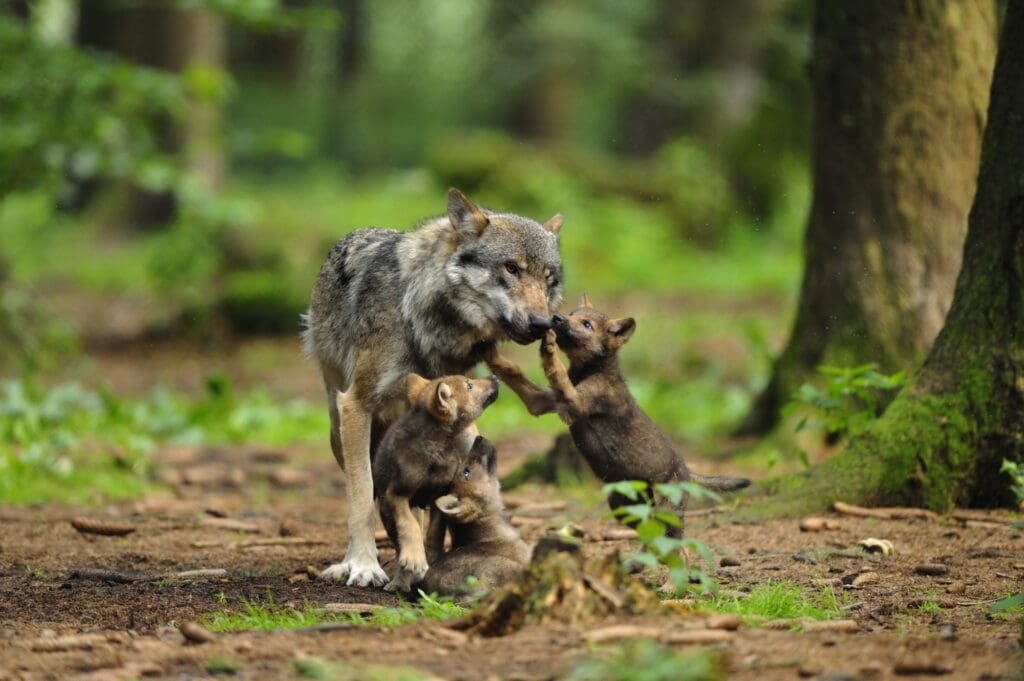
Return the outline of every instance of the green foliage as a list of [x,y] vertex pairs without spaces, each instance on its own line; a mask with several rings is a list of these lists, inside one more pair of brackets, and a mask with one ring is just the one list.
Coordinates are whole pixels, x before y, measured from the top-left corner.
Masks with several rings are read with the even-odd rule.
[[888,376],[878,372],[876,364],[870,363],[850,368],[820,366],[817,370],[827,378],[825,388],[819,388],[807,383],[802,385],[789,403],[782,408],[782,416],[787,417],[804,407],[808,406],[821,413],[821,420],[810,421],[805,416],[795,428],[798,432],[806,428],[824,428],[829,435],[850,436],[860,433],[879,416],[879,408],[883,401],[907,382],[905,372],[900,371]]
[[698,648],[684,652],[676,652],[644,638],[622,644],[612,657],[585,661],[576,667],[566,679],[572,681],[713,681],[724,677],[724,665],[719,652],[709,648]]
[[280,404],[265,393],[256,391],[236,397],[225,378],[214,376],[208,380],[206,396],[194,402],[159,388],[146,400],[121,399],[106,389],[90,390],[72,382],[45,390],[28,379],[0,382],[0,501],[19,503],[57,501],[80,503],[138,496],[151,485],[151,454],[158,443],[171,442],[190,444],[245,442],[278,444],[317,439],[327,430],[327,419],[321,408],[296,401]]
[[294,664],[296,672],[301,678],[316,679],[329,679],[333,681],[434,681],[437,677],[413,667],[385,665],[354,665],[341,661],[336,661],[315,656],[302,655],[297,657]]
[[773,581],[755,586],[747,597],[729,596],[717,596],[711,600],[710,607],[721,612],[772,619],[786,619],[809,618],[820,620],[835,619],[842,615],[840,597],[829,587],[824,587],[819,594],[810,594],[803,588],[791,581]]
[[265,332],[279,333],[284,332],[298,332],[300,316],[309,305],[309,292],[287,281],[281,272],[269,270],[237,271],[228,276],[221,304],[224,315],[234,329],[244,333]]
[[687,497],[722,501],[717,494],[694,483],[685,482],[671,483],[655,483],[653,487],[642,481],[621,481],[605,485],[602,490],[603,495],[619,494],[633,503],[620,506],[611,512],[620,522],[635,527],[643,549],[626,557],[626,561],[634,561],[652,569],[662,565],[668,568],[669,578],[679,593],[689,589],[691,583],[698,583],[703,590],[717,591],[717,586],[712,577],[699,567],[691,564],[685,551],[689,549],[697,552],[708,566],[713,565],[713,558],[708,547],[702,541],[692,538],[679,539],[669,536],[669,528],[683,528],[683,519],[677,508]]
[[53,317],[41,302],[35,299],[26,288],[3,283],[0,273],[0,346],[6,349],[0,357],[0,371],[18,369],[30,373],[54,367],[60,357],[74,354],[77,350],[76,338],[66,324]]
[[1001,465],[1000,472],[1009,475],[1013,483],[1011,489],[1019,501],[1024,501],[1024,465],[1008,459],[1003,459]]
[[0,62],[6,65],[0,72],[0,197],[18,189],[46,187],[58,198],[71,199],[76,184],[98,178],[134,179],[144,186],[168,185],[176,173],[174,162],[159,150],[158,123],[180,116],[185,97],[181,82],[166,73],[133,65],[125,61],[69,47],[44,43],[24,24],[0,10]]
[[223,655],[217,655],[209,659],[204,669],[209,673],[216,675],[218,674],[231,675],[237,674],[242,668],[241,663],[234,658]]
[[[358,613],[328,613],[306,601],[302,609],[282,607],[275,604],[272,595],[268,594],[264,602],[254,602],[241,597],[242,611],[221,610],[209,613],[200,618],[201,624],[214,631],[233,631],[290,629],[310,627],[325,623],[337,622],[379,627],[394,627],[424,619],[443,620],[465,615],[466,610],[448,598],[440,598],[435,594],[426,594],[420,591],[418,605],[403,603],[397,607],[379,609],[365,617]],[[227,599],[222,597],[217,600],[222,606],[227,604]]]

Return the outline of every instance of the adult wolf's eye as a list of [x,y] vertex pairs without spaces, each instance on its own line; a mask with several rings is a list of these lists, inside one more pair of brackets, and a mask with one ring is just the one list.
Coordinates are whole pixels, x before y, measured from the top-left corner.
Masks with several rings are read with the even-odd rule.
[[471,469],[467,467],[462,471],[463,478],[468,480],[471,476]]
[[509,261],[504,266],[507,272],[514,276],[518,276],[520,269],[517,263]]
[[588,330],[592,330],[592,325],[590,321],[585,319],[582,323],[583,327],[587,329]]

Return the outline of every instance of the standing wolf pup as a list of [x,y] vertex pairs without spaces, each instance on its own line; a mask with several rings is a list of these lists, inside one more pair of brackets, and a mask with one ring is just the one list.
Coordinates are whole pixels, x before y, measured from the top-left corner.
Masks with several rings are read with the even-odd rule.
[[[534,407],[546,407],[549,403],[569,427],[574,443],[597,476],[603,481],[640,480],[650,483],[692,481],[715,491],[731,491],[749,486],[750,479],[700,476],[689,470],[671,439],[638,405],[629,390],[618,364],[617,354],[636,329],[634,318],[611,319],[591,306],[589,298],[584,294],[578,308],[567,316],[556,314],[552,317],[552,326],[541,346],[541,359],[550,388],[546,389],[534,384],[513,364],[493,350],[487,361],[497,376],[524,395],[531,395]],[[571,362],[567,371],[557,354],[557,348],[562,349]],[[613,494],[608,500],[613,509],[625,502],[624,498]],[[679,510],[685,510],[685,497]],[[670,528],[672,534],[678,534],[677,528]]]
[[[460,375],[448,376],[430,381],[414,373],[408,376],[408,394],[410,409],[387,430],[373,456],[372,468],[374,493],[379,499],[381,519],[397,552],[397,567],[391,581],[384,588],[390,591],[409,591],[414,581],[421,579],[427,573],[429,552],[425,552],[425,542],[419,522],[411,508],[429,508],[438,497],[448,493],[458,473],[468,462],[468,454],[459,450],[459,444],[481,414],[498,396],[497,378],[471,379]],[[445,524],[437,513],[431,515],[431,540],[434,553],[443,549]]]
[[[465,374],[499,341],[509,339],[524,345],[539,339],[550,327],[549,314],[561,303],[562,289],[558,234],[563,220],[559,214],[542,224],[518,215],[478,208],[457,189],[448,192],[447,214],[427,221],[408,233],[371,227],[357,230],[338,241],[328,255],[315,282],[303,336],[306,353],[317,362],[323,376],[331,422],[330,442],[334,456],[345,472],[349,509],[349,542],[344,560],[325,569],[321,576],[359,586],[382,585],[387,579],[377,559],[370,453],[386,429],[406,409],[406,377],[411,371],[432,379],[447,374]],[[474,433],[465,438],[464,449],[469,451]]]

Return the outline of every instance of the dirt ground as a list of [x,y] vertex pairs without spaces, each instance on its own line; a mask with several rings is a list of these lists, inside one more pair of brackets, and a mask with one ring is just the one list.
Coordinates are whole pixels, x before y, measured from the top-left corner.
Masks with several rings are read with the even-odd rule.
[[[312,452],[238,448],[174,448],[158,453],[159,473],[170,493],[90,510],[56,506],[0,507],[0,679],[208,678],[210,660],[234,659],[237,679],[298,678],[296,661],[315,656],[348,665],[409,665],[448,679],[556,679],[567,675],[581,660],[615,651],[617,643],[592,644],[587,637],[603,627],[627,623],[655,628],[664,641],[676,632],[705,627],[705,615],[666,605],[663,614],[637,621],[615,619],[576,629],[561,625],[534,626],[502,638],[470,638],[435,621],[387,629],[360,627],[217,635],[216,641],[189,645],[175,627],[211,611],[240,607],[240,598],[297,606],[334,603],[395,604],[394,598],[380,590],[355,589],[309,578],[309,573],[339,559],[345,542],[343,478],[330,456]],[[827,583],[843,590],[846,615],[857,622],[856,632],[804,632],[745,626],[719,644],[728,679],[924,679],[914,669],[951,679],[1021,679],[1020,624],[989,614],[992,601],[1020,589],[1024,571],[1024,535],[1001,522],[863,519],[829,513],[838,529],[801,533],[796,520],[739,524],[724,514],[701,515],[688,521],[687,532],[712,546],[716,562],[715,576],[724,591],[744,591],[761,582],[786,579],[819,591]],[[604,518],[604,508],[569,499],[564,509],[545,503],[564,498],[554,487],[536,486],[506,495],[526,538],[533,541],[547,528],[577,521],[587,532],[585,551],[595,554],[632,548],[631,540],[600,541],[615,525]],[[123,538],[78,533],[68,521],[81,514],[130,524],[136,530]],[[521,439],[499,443],[506,471],[544,443]],[[856,542],[869,537],[891,540],[897,553],[887,557],[863,554]],[[181,570],[226,569],[224,576],[181,579],[172,576]],[[842,588],[842,579],[869,572],[877,575],[858,588]],[[945,574],[919,575],[919,565],[945,565]],[[105,578],[82,569],[110,570]],[[381,552],[384,562],[394,555],[385,545]],[[268,540],[291,542],[284,545],[261,545]]]

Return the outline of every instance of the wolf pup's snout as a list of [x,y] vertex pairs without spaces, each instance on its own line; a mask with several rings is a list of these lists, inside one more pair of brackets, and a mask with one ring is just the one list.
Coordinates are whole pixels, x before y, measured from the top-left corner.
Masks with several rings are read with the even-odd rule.
[[[497,400],[499,393],[499,384],[497,378],[493,375],[488,377],[491,383],[490,392],[485,399],[484,408],[488,407]],[[481,439],[479,435],[477,439]]]

